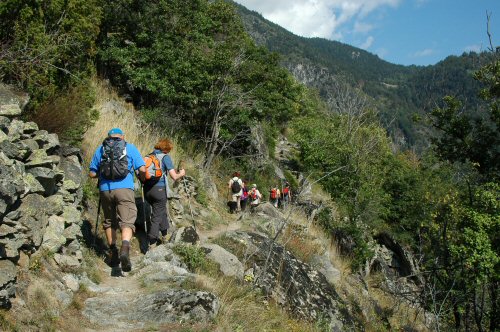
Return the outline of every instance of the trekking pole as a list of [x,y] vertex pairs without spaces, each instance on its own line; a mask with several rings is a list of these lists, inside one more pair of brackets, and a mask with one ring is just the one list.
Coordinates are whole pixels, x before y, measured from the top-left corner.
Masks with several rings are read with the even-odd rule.
[[93,246],[95,250],[96,248],[96,242],[98,235],[98,226],[100,214],[101,204],[101,197],[99,192],[98,208],[97,213],[97,215],[95,228],[95,232],[93,242]]
[[147,225],[146,214],[145,210],[146,208],[144,196],[144,188],[142,183],[140,181],[141,185],[141,193],[142,205],[143,203],[142,208],[144,223],[144,227],[146,238],[147,248],[149,251],[149,243]]
[[[193,226],[196,232],[196,224],[194,218],[194,216],[191,204],[191,195],[192,194],[188,193],[187,187],[186,180],[183,175],[182,180],[181,180],[184,186],[184,189],[186,193],[188,196],[188,203],[192,220]],[[182,165],[183,167],[183,160],[179,160],[177,171],[180,171],[181,167]]]

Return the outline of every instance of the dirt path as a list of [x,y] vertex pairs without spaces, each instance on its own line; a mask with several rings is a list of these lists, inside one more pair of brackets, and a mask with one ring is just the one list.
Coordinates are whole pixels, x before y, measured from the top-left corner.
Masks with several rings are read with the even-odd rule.
[[[246,216],[246,214],[238,214],[240,215],[235,215],[229,223],[225,225],[221,224],[209,230],[197,231],[200,238],[200,242],[203,243],[220,235],[224,233],[232,231],[236,231],[244,228],[242,221]],[[238,218],[242,217],[242,219]]]

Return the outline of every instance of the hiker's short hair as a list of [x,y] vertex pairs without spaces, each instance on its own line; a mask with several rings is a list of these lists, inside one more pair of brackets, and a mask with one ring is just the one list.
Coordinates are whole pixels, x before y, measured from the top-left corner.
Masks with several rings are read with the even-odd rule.
[[162,139],[161,139],[155,144],[154,148],[163,152],[168,153],[172,150],[173,146],[173,145],[172,141],[166,138]]
[[240,176],[240,172],[237,172],[237,171],[233,173],[233,177],[239,177]]

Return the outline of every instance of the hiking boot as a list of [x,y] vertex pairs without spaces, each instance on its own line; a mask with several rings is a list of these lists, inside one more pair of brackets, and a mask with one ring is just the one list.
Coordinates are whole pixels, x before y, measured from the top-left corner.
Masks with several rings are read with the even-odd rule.
[[120,257],[121,267],[122,271],[127,272],[131,271],[131,264],[129,256],[130,244],[126,243],[128,244],[122,244],[122,246],[120,252]]
[[118,252],[118,247],[117,249],[116,245],[111,245],[106,252],[106,256],[105,261],[110,267],[114,267],[118,266],[120,262]]
[[167,234],[161,236],[159,239],[160,244],[167,244],[169,241],[171,237],[171,233],[167,233]]

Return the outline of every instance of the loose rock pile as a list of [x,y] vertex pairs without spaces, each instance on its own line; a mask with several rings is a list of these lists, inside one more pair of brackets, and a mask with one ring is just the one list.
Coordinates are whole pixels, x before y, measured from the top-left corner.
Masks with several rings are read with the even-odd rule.
[[55,253],[54,258],[59,265],[74,267],[79,266],[82,259],[82,253],[78,239],[82,238],[81,226],[82,222],[80,204],[83,196],[82,183],[82,160],[78,149],[62,146],[56,134],[51,134],[44,130],[40,130],[34,122],[24,122],[17,119],[26,103],[26,98],[15,94],[6,86],[0,85],[0,276],[0,306],[6,308],[10,306],[10,298],[14,296],[17,268],[18,263],[25,260],[21,258],[43,251]]

